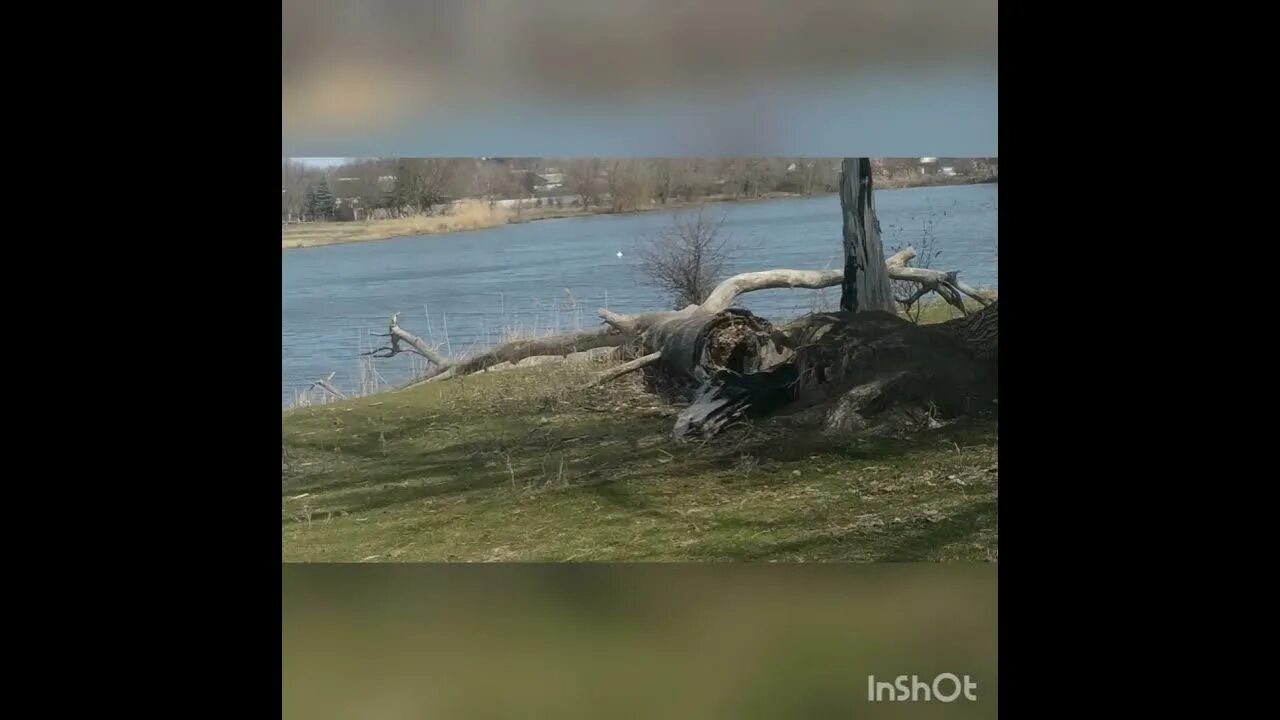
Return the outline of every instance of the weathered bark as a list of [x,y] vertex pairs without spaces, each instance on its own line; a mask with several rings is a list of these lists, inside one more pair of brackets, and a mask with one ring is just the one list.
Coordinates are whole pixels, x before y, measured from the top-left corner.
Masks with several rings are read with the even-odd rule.
[[909,247],[889,258],[886,262],[887,273],[891,279],[918,283],[920,287],[908,298],[899,298],[898,301],[909,308],[928,292],[935,292],[950,304],[967,315],[968,311],[963,302],[962,293],[974,299],[984,306],[988,305],[993,301],[982,296],[973,288],[958,280],[958,271],[945,272],[929,269],[907,267],[907,263],[916,256],[916,251]]
[[718,313],[730,307],[739,295],[761,289],[795,288],[819,289],[841,284],[844,274],[840,271],[772,270],[739,274],[719,284],[700,308],[711,313]]
[[718,285],[701,305],[690,305],[679,311],[659,311],[624,316],[601,308],[599,315],[606,323],[621,331],[628,332],[641,332],[655,324],[675,318],[688,317],[699,311],[714,314],[728,309],[741,294],[766,289],[796,288],[819,289],[842,284],[843,272],[830,270],[818,271],[779,269],[766,271],[742,273],[729,278]]
[[[403,350],[398,343],[403,340],[412,346],[411,350],[429,359],[436,367],[431,373],[398,388],[405,389],[427,382],[437,382],[481,371],[503,363],[516,363],[525,358],[540,355],[565,355],[579,351],[602,347],[618,347],[635,343],[651,329],[666,323],[698,317],[709,318],[729,308],[740,295],[759,290],[785,288],[819,289],[841,285],[845,275],[841,270],[817,271],[778,269],[736,275],[720,283],[702,305],[691,305],[679,311],[660,311],[625,315],[601,309],[598,314],[606,326],[586,332],[508,343],[470,359],[451,361],[431,352],[420,339],[401,328],[393,317],[390,332],[381,336],[392,338],[392,345],[364,354],[389,353],[375,357],[390,357]],[[906,267],[906,263],[916,254],[909,248],[890,258],[895,267],[886,266],[887,271],[904,273],[903,278],[921,282],[924,292],[950,287],[935,279],[940,276],[966,294],[970,294],[981,302],[989,302],[967,286],[954,280],[955,273],[943,273]],[[642,342],[640,354],[658,351],[656,344]]]
[[699,311],[700,307],[696,305],[690,305],[679,311],[661,311],[630,315],[621,315],[602,308],[597,312],[602,320],[617,331],[629,334],[638,334],[657,324],[676,318],[687,317]]
[[843,221],[844,270],[840,310],[851,312],[882,311],[895,312],[888,276],[886,272],[878,219],[875,214],[871,167],[869,158],[844,158],[840,180],[840,197]]
[[661,352],[654,352],[649,354],[635,359],[618,366],[604,373],[592,382],[588,384],[588,388],[603,384],[623,375],[633,372],[656,362],[661,358]]
[[789,356],[791,351],[782,335],[767,321],[744,310],[731,309],[715,314],[699,310],[686,316],[674,317],[650,327],[638,340],[643,350],[660,353],[660,359],[646,371],[646,382],[650,389],[671,399],[690,400],[713,373],[723,368],[742,373],[753,373],[773,365]]
[[501,346],[473,358],[455,363],[452,368],[456,375],[464,375],[480,371],[503,362],[515,363],[529,357],[543,355],[564,355],[601,347],[615,347],[623,344],[630,339],[626,334],[618,333],[607,327],[603,327],[589,332],[515,341]]
[[880,312],[857,313],[843,312],[808,316],[780,330],[783,344],[792,350],[786,359],[754,372],[709,366],[702,371],[703,382],[694,390],[692,402],[677,418],[674,433],[677,439],[712,436],[739,418],[791,413],[821,407],[828,430],[864,429],[870,424],[901,410],[943,419],[994,406],[999,382],[993,352],[997,306],[996,302],[977,315],[937,326],[918,326],[892,314]]
[[514,364],[526,358],[538,356],[562,356],[603,347],[619,347],[636,339],[634,334],[619,332],[611,327],[605,326],[586,332],[510,342],[471,358],[438,366],[434,373],[401,386],[398,390],[403,390],[428,382],[436,382],[485,370],[504,363]]

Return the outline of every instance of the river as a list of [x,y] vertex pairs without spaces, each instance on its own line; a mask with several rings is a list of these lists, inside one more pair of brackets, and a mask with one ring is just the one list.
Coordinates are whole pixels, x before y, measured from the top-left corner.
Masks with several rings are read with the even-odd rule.
[[[623,313],[670,308],[671,300],[641,282],[635,271],[637,240],[669,227],[671,212],[547,220],[476,231],[282,251],[282,404],[289,406],[298,391],[333,372],[332,383],[341,390],[358,391],[371,375],[361,365],[359,353],[385,341],[368,336],[370,331],[384,332],[390,315],[399,311],[401,325],[456,355],[497,344],[507,332],[523,334],[594,327],[599,306]],[[960,271],[960,279],[976,287],[997,287],[998,183],[876,191],[875,200],[887,256],[896,247],[931,243],[938,253],[932,267]],[[725,219],[721,230],[740,248],[727,273],[778,268],[819,269],[839,267],[841,254],[841,214],[837,195],[810,198],[707,205],[707,215]],[[839,287],[819,292],[811,290],[768,290],[744,295],[739,304],[772,320],[785,320],[815,309],[819,300],[832,310],[839,300]],[[373,363],[383,382],[397,383],[412,378],[414,357],[403,354]]]

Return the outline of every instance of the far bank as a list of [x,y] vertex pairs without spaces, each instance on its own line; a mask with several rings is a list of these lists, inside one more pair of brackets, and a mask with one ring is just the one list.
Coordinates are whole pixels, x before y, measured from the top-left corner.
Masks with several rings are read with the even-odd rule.
[[[674,211],[706,204],[755,202],[783,199],[800,199],[806,197],[798,193],[770,192],[755,198],[724,196],[709,196],[693,202],[674,201],[616,213],[608,207],[576,208],[522,208],[515,210],[495,206],[480,200],[463,202],[452,214],[425,215],[370,221],[291,223],[282,227],[282,250],[383,240],[394,238],[454,233],[543,220],[613,214],[631,214],[661,211]],[[931,177],[877,180],[876,188],[882,190],[997,183],[998,177]],[[829,195],[834,193],[816,193],[807,197]]]

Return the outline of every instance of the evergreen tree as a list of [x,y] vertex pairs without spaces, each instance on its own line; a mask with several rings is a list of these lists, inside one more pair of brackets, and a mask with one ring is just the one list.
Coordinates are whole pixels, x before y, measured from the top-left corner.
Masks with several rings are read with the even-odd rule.
[[317,216],[324,219],[330,219],[335,213],[335,203],[334,198],[328,186],[326,179],[322,178],[316,186],[312,195],[312,212]]
[[310,219],[314,220],[315,214],[315,188],[313,184],[308,184],[305,189],[304,198],[302,209],[305,219]]

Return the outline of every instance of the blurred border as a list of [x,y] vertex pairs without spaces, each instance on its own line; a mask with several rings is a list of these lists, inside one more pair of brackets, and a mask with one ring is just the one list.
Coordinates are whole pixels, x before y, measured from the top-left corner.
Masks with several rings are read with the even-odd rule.
[[[285,718],[594,718],[613,717],[682,718],[995,717],[998,703],[996,567],[992,565],[382,565],[288,565],[283,567],[283,705]],[[901,675],[932,679],[943,672],[969,677],[978,685],[976,702],[867,702],[867,675],[890,681]]]
[[997,2],[993,0],[739,0],[735,2],[577,0],[283,0],[282,145],[287,157],[629,155],[997,156]]
[[[283,0],[282,5],[282,157],[459,156],[999,156],[996,0],[746,0],[621,2],[617,0]],[[531,717],[793,718],[816,717],[996,717],[997,569],[994,565],[532,566],[290,565],[282,566],[282,710],[286,718]],[[932,675],[942,672],[972,675],[981,699],[973,704],[867,704],[865,676]]]

